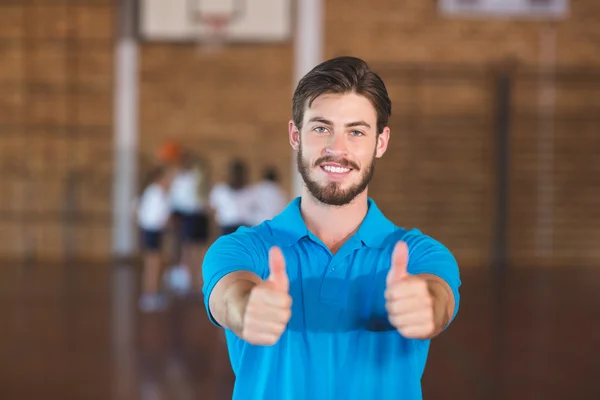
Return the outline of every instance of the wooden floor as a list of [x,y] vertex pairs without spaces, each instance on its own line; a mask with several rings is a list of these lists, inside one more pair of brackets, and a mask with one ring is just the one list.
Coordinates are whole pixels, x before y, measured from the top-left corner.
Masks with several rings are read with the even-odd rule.
[[[0,400],[16,400],[201,399],[229,399],[233,381],[220,332],[208,323],[200,299],[175,302],[168,312],[156,315],[142,315],[137,310],[139,271],[128,267],[69,266],[21,266],[1,265],[0,274]],[[433,342],[423,383],[425,399],[542,399],[547,400],[600,399],[600,269],[582,270],[571,268],[560,271],[515,269],[504,277],[494,277],[489,273],[463,271],[462,305],[459,315],[450,329]]]

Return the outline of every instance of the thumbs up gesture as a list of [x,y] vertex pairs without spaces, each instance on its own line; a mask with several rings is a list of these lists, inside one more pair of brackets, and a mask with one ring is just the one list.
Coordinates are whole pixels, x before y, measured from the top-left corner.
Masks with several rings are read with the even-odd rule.
[[289,294],[289,281],[286,271],[285,260],[280,248],[272,247],[269,253],[269,264],[270,274],[267,280],[263,281],[251,290],[243,316],[242,338],[251,344],[260,345],[272,345],[276,343],[284,331],[291,316],[291,308],[292,300]]
[[407,272],[408,260],[408,248],[405,242],[397,242],[393,252],[390,271],[387,276],[387,284],[385,294],[387,312],[390,323],[406,338],[426,338],[433,334],[435,327],[433,303],[433,298],[425,279],[415,275],[411,275]]

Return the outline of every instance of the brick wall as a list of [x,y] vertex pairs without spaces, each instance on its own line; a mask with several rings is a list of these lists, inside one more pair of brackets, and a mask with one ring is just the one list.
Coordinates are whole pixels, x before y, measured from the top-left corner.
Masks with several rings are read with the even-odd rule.
[[175,46],[159,44],[144,44],[141,53],[141,147],[144,154],[152,154],[165,138],[175,138],[208,159],[214,180],[224,179],[228,163],[233,156],[243,158],[252,166],[251,171],[256,178],[262,165],[273,164],[281,168],[285,186],[289,185],[289,167],[291,150],[287,141],[287,122],[289,117],[292,79],[292,47],[286,44],[236,46],[211,55],[202,53],[192,46]]
[[[378,165],[378,172],[371,192],[394,222],[407,227],[417,227],[441,240],[454,250],[463,265],[476,266],[489,264],[494,242],[494,213],[497,198],[494,139],[496,102],[494,77],[488,66],[508,60],[527,66],[538,66],[541,52],[540,32],[548,27],[548,23],[527,21],[487,21],[448,19],[438,14],[435,2],[414,0],[365,2],[356,0],[327,0],[326,5],[326,57],[348,54],[363,57],[380,70],[387,82],[394,104],[390,150]],[[256,167],[267,162],[273,162],[289,175],[290,165],[285,126],[290,113],[292,53],[290,45],[234,47],[219,55],[205,56],[195,54],[190,47],[146,44],[143,51],[142,74],[143,145],[148,152],[166,137],[179,137],[207,153],[219,180],[228,158],[243,155]],[[540,222],[536,183],[540,176],[538,148],[531,145],[537,141],[540,130],[531,125],[537,119],[538,96],[537,80],[520,80],[517,75],[514,81],[512,193],[509,218],[511,258],[519,265],[594,264],[600,259],[593,245],[594,238],[599,239],[598,219],[577,217],[575,213],[583,207],[576,199],[564,200],[565,189],[559,187],[551,210],[554,217],[552,224]],[[557,33],[557,63],[560,68],[591,68],[600,65],[600,27],[595,16],[600,12],[600,3],[588,0],[572,3],[572,18],[554,25]],[[572,141],[569,153],[557,147],[551,176],[557,186],[570,179],[572,185],[588,186],[586,200],[598,195],[599,180],[588,172],[599,146],[588,141],[598,129],[598,123],[568,120],[558,115],[555,130],[557,145],[572,137],[572,131],[580,132],[585,141]],[[597,92],[566,84],[557,93],[557,110],[580,110],[584,104],[590,109],[597,104]],[[551,254],[540,253],[535,240],[542,228],[553,241]],[[519,117],[518,109],[530,109],[529,116]],[[424,71],[424,66],[434,67],[432,71]]]
[[[517,265],[596,265],[600,260],[600,253],[594,243],[600,239],[600,218],[591,203],[600,195],[600,176],[596,173],[600,148],[598,137],[600,126],[600,81],[597,75],[572,70],[592,70],[600,65],[600,3],[592,0],[572,2],[571,18],[553,25],[544,22],[452,19],[443,17],[437,12],[435,1],[378,1],[377,6],[356,0],[329,0],[327,4],[327,56],[351,54],[363,57],[382,69],[382,76],[389,81],[394,105],[390,154],[382,160],[372,194],[382,202],[383,209],[400,225],[419,227],[450,246],[464,265],[489,264],[493,245],[494,213],[497,197],[495,180],[494,106],[493,78],[478,70],[509,60],[530,67],[539,66],[543,49],[542,33],[554,28],[556,35],[556,60],[559,70],[567,72],[557,78],[555,114],[550,127],[539,124],[539,80],[524,73],[516,73],[513,81],[511,139],[511,195],[509,220],[511,260]],[[554,147],[547,155],[539,135],[548,135],[548,129],[553,129]],[[444,73],[423,71],[423,65],[456,65]],[[396,64],[417,64],[416,70],[404,71],[392,66]],[[554,185],[553,190],[538,185],[541,179]]]
[[[450,245],[465,267],[489,264],[493,240],[493,215],[497,194],[494,180],[495,78],[489,66],[510,59],[522,66],[536,67],[540,58],[540,33],[548,24],[530,21],[488,21],[448,19],[438,14],[435,1],[397,0],[326,0],[326,58],[347,53],[366,58],[386,79],[394,104],[390,151],[379,164],[371,194],[398,225],[417,227]],[[96,1],[75,6],[76,12],[49,5],[35,8],[14,2],[0,8],[0,82],[7,83],[0,98],[0,123],[2,127],[2,165],[16,164],[44,170],[55,181],[63,181],[70,166],[92,166],[102,176],[110,175],[112,52],[114,2]],[[293,50],[291,43],[264,45],[235,45],[214,54],[200,54],[192,45],[144,43],[140,51],[141,156],[148,158],[166,138],[178,138],[208,158],[215,180],[220,180],[231,157],[244,157],[251,165],[255,179],[262,164],[278,165],[288,188],[291,163],[287,133],[292,87]],[[600,256],[593,243],[599,239],[600,216],[594,211],[593,200],[600,195],[598,177],[598,81],[590,74],[567,74],[558,80],[552,169],[544,177],[555,184],[550,223],[540,213],[538,181],[547,156],[540,156],[540,134],[548,130],[538,125],[539,93],[537,80],[519,72],[514,74],[511,147],[513,151],[511,212],[509,216],[511,253],[518,265],[596,264]],[[594,69],[600,65],[600,3],[594,0],[572,2],[571,18],[554,25],[557,35],[557,63],[561,70]],[[96,250],[87,248],[83,251],[99,254],[108,250],[108,228],[96,224],[77,227],[79,241],[94,238]],[[0,254],[22,252],[23,240],[13,233],[26,228],[10,221],[2,224]],[[63,223],[56,220],[53,227],[29,224],[47,254],[64,245],[55,239]],[[3,199],[15,209],[22,208],[23,183],[3,179],[1,184],[19,195]],[[40,191],[54,200],[42,203],[44,207],[58,207],[65,195],[64,184],[53,184],[52,189]],[[98,199],[90,209],[108,211],[110,192],[95,197],[90,189],[85,196]],[[535,240],[552,238],[552,253],[542,253]],[[70,62],[77,74],[68,73],[64,66]],[[60,93],[48,94],[47,87],[60,88]],[[37,157],[25,157],[25,148]],[[46,86],[28,84],[45,80]],[[77,119],[69,113],[76,106]],[[581,83],[568,77],[579,76]]]
[[59,259],[65,256],[93,258],[105,257],[109,249],[112,152],[112,104],[114,1],[95,0],[90,2],[68,1],[10,1],[0,4],[0,133],[1,140],[0,155],[0,257],[21,258]]

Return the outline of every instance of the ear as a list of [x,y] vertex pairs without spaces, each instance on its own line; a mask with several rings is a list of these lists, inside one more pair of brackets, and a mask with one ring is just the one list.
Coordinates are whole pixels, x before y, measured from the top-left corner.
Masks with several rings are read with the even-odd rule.
[[298,128],[292,120],[290,120],[289,123],[289,140],[292,147],[297,152],[300,148],[300,132]]
[[378,135],[376,149],[376,156],[377,158],[381,158],[386,151],[387,149],[390,136],[390,131],[389,127],[385,127],[382,132],[382,133]]

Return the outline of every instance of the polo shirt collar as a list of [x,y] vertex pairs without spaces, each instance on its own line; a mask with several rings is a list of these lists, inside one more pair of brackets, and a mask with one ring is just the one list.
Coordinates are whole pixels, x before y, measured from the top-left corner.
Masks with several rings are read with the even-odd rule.
[[301,239],[309,234],[309,232],[303,219],[300,210],[301,197],[297,197],[289,203],[287,207],[279,214],[272,219],[270,224],[274,234],[277,235],[277,241],[284,246],[289,246],[293,245]]
[[396,230],[395,225],[384,216],[373,200],[369,198],[368,201],[368,211],[356,234],[357,237],[366,245],[370,247],[379,248],[383,246],[386,238]]
[[[289,203],[289,204],[279,215],[272,219],[271,226],[278,238],[277,239],[279,243],[284,246],[292,246],[301,239],[309,235],[309,231],[302,217],[300,209],[301,198],[297,197]],[[387,219],[379,209],[374,201],[368,198],[368,210],[366,215],[354,237],[362,241],[362,243],[370,247],[378,248],[383,246],[385,240],[396,228],[392,222]]]

